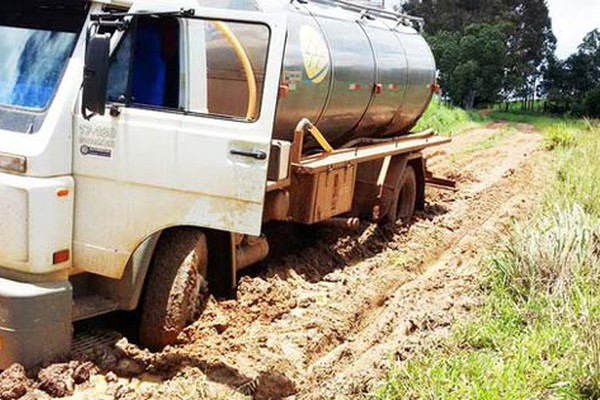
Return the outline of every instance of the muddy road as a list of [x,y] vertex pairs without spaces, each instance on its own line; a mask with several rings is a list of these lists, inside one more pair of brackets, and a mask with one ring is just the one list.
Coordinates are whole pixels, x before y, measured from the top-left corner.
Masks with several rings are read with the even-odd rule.
[[494,123],[485,128],[470,130],[455,137],[452,143],[432,150],[428,155],[428,165],[436,175],[456,180],[458,184],[456,192],[428,188],[426,210],[418,214],[409,228],[391,224],[380,226],[364,224],[357,233],[322,228],[281,230],[276,234],[287,238],[286,246],[294,250],[292,254],[267,261],[241,278],[237,300],[212,301],[200,319],[179,336],[179,344],[155,355],[109,333],[104,345],[91,346],[75,353],[70,364],[56,364],[33,374],[37,380],[22,379],[28,390],[25,398],[48,398],[76,392],[70,399],[201,399],[205,398],[306,399],[357,398],[372,391],[381,381],[392,363],[405,360],[449,333],[453,321],[471,317],[481,303],[479,280],[486,255],[506,232],[512,220],[522,218],[536,206],[549,168],[548,155],[541,150],[541,137],[531,126]]

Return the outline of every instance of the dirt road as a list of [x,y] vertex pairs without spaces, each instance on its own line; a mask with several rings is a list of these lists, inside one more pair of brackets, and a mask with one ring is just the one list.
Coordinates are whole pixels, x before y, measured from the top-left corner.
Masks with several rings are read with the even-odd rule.
[[[459,188],[454,192],[428,189],[426,210],[418,214],[411,227],[363,225],[359,232],[351,233],[320,228],[307,232],[281,231],[299,251],[286,257],[270,260],[241,278],[237,300],[212,302],[203,316],[180,336],[181,343],[158,354],[150,354],[123,340],[115,345],[92,349],[92,364],[78,363],[64,364],[49,381],[67,379],[77,388],[73,399],[199,399],[203,398],[310,399],[356,398],[377,386],[393,362],[401,362],[448,333],[453,321],[471,317],[481,302],[478,291],[482,260],[505,232],[513,218],[521,218],[537,204],[548,169],[548,157],[541,149],[541,137],[531,126],[494,123],[486,128],[471,130],[456,136],[451,144],[435,149],[428,155],[430,169],[437,175],[457,180]],[[77,368],[92,371],[89,382],[78,385],[74,378]],[[35,398],[45,398],[40,389],[28,393]]]

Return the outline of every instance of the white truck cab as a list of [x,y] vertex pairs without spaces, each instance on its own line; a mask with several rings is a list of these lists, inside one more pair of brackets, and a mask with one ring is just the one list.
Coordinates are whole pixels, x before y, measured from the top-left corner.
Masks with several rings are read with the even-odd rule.
[[[59,2],[29,1],[0,6],[0,50],[4,55],[0,64],[0,337],[0,368],[17,359],[29,365],[68,350],[70,340],[72,280],[89,274],[121,282],[137,248],[156,242],[156,235],[170,227],[191,226],[232,234],[260,235],[268,161],[285,39],[285,19],[274,13],[221,8],[201,8],[196,1],[140,1],[134,4],[68,0]],[[86,45],[90,33],[103,38],[109,47],[106,100],[109,112],[89,118],[80,104]],[[245,35],[253,39],[243,55],[252,61],[255,103],[249,106],[246,82],[218,58],[220,53],[234,51]],[[109,6],[111,11],[131,14],[122,18],[128,29],[116,29],[112,21],[90,21],[90,16]],[[15,326],[10,314],[22,312],[21,305],[39,311],[27,317],[23,326]],[[136,297],[105,302],[110,309],[128,308],[139,300],[139,289]],[[48,309],[43,299],[54,299],[64,307]],[[13,296],[24,297],[16,307]],[[58,337],[59,343],[40,339]]]

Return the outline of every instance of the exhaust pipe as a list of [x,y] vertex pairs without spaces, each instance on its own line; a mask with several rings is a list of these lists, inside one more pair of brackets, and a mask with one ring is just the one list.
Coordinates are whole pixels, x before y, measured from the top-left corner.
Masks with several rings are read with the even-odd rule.
[[265,236],[256,237],[246,236],[241,245],[238,245],[236,257],[236,269],[239,271],[263,260],[268,256],[269,250],[269,244]]
[[354,231],[358,230],[360,226],[360,219],[355,217],[350,218],[333,218],[320,222],[319,225],[324,226],[341,229],[353,230]]

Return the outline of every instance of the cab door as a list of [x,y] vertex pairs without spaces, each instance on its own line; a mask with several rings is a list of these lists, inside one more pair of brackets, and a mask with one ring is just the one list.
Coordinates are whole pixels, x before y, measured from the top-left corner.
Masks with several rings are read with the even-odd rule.
[[257,12],[198,8],[193,14],[198,17],[170,15],[135,17],[130,29],[115,44],[110,66],[107,114],[86,120],[80,115],[75,115],[74,166],[77,191],[74,242],[74,264],[80,269],[119,279],[130,255],[145,238],[167,227],[181,225],[205,227],[223,231],[257,235],[261,230],[269,152],[274,120],[286,29],[284,16]]

